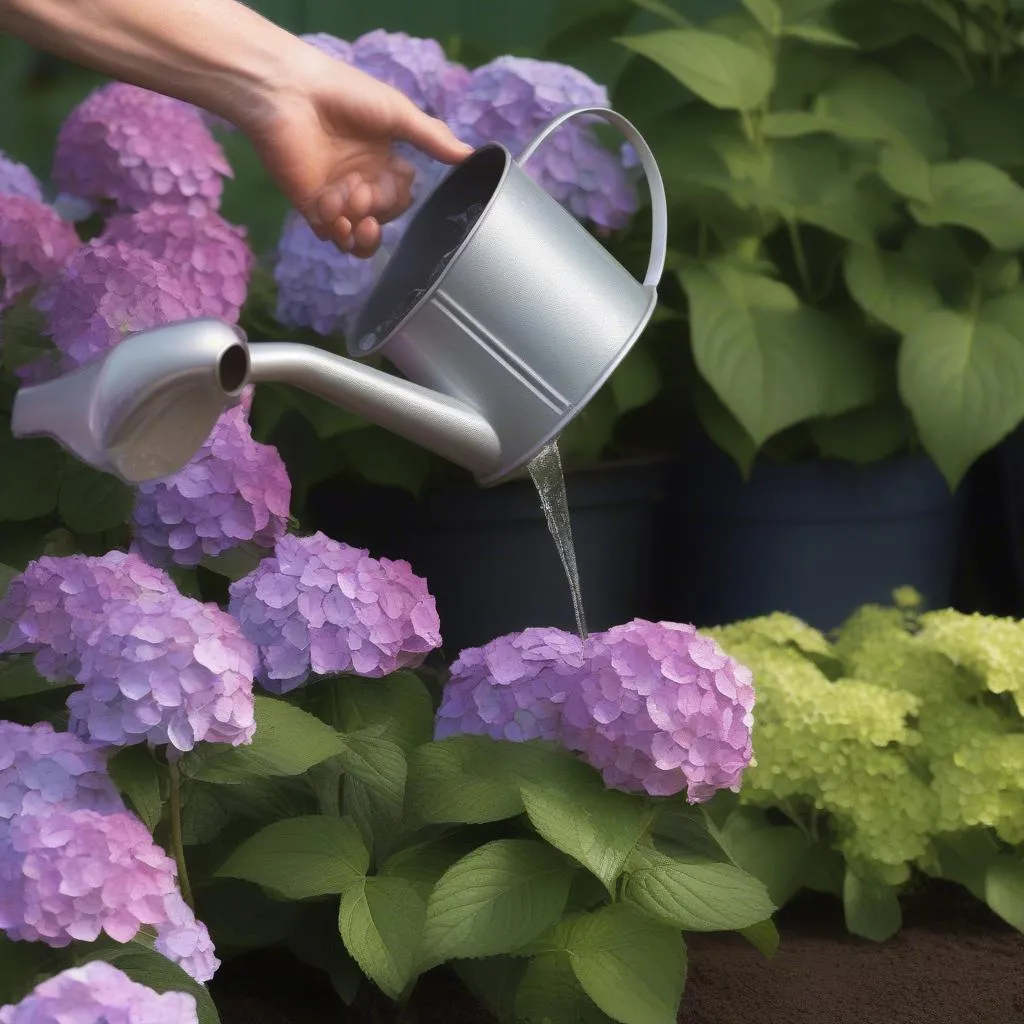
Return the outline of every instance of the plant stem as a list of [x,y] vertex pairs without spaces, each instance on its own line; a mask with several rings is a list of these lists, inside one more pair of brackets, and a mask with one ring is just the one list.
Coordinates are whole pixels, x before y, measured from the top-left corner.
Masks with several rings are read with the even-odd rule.
[[177,764],[169,763],[170,828],[172,851],[177,867],[179,884],[182,897],[188,906],[194,911],[195,907],[185,859],[182,831],[182,808],[180,775]]
[[809,269],[798,225],[793,219],[787,219],[787,228],[792,247],[795,264],[805,296],[810,300],[813,292]]

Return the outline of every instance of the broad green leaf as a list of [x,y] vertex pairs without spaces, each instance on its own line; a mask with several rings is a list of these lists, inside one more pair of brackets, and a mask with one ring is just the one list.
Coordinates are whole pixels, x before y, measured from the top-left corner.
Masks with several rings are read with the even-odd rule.
[[529,961],[516,994],[515,1005],[515,1019],[523,1024],[551,1024],[565,1021],[574,1024],[603,1024],[611,1019],[598,1008],[580,984],[568,955],[563,952],[539,954]]
[[663,0],[630,0],[634,5],[642,9],[658,15],[673,24],[684,29],[690,28],[690,23],[687,19],[668,3]]
[[786,37],[793,38],[817,46],[847,49],[857,49],[857,44],[834,30],[822,25],[810,24],[794,24],[784,26],[781,34]]
[[761,129],[766,138],[794,138],[822,133],[834,135],[856,141],[877,141],[878,132],[855,122],[849,122],[837,117],[811,111],[791,110],[780,110],[767,113],[761,120]]
[[872,400],[876,389],[877,371],[872,352],[859,339],[848,336],[834,319],[801,305],[791,289],[769,278],[717,264],[685,269],[680,275],[690,303],[692,345],[697,368],[757,446],[786,427],[823,415],[834,415]]
[[134,491],[112,475],[100,472],[76,460],[69,460],[61,477],[58,504],[60,516],[69,529],[78,534],[93,534],[113,529],[126,523],[130,517],[134,501]]
[[60,484],[61,473],[66,461],[56,443],[47,439],[22,439],[16,440],[0,438],[0,475],[6,483],[0,489],[0,522],[22,522],[48,515],[56,509]]
[[525,784],[521,787],[522,800],[531,823],[541,837],[591,871],[612,892],[629,856],[645,834],[653,815],[642,800],[605,786],[599,775],[581,765],[582,771],[566,773],[556,778]]
[[887,940],[899,931],[902,923],[902,916],[895,888],[863,880],[848,868],[846,874],[843,889],[844,916],[848,930],[853,934],[879,942]]
[[978,160],[964,159],[932,166],[930,176],[931,202],[910,202],[909,209],[918,222],[926,226],[957,225],[976,231],[997,249],[1014,250],[1024,246],[1024,189],[1002,170]]
[[14,658],[4,658],[0,665],[0,701],[42,693],[56,688],[56,684],[51,683],[40,675],[35,669],[32,658],[27,656],[21,656]]
[[646,405],[657,395],[661,388],[661,379],[657,364],[649,352],[644,348],[636,346],[630,352],[611,377],[609,383],[618,413],[622,414]]
[[[340,934],[338,912],[330,900],[319,903],[301,905],[302,912],[300,920],[287,939],[287,946],[301,961],[328,974],[333,988],[347,1007],[352,1005],[365,978],[357,963],[345,947]],[[296,903],[285,906],[297,907]]]
[[296,900],[342,893],[366,874],[369,866],[369,856],[358,830],[351,819],[318,815],[291,818],[271,824],[241,844],[217,872],[218,876],[236,878],[251,882],[287,899]]
[[813,420],[808,423],[808,431],[822,457],[839,459],[862,465],[870,464],[907,450],[910,438],[910,420],[906,410],[898,400],[871,404],[835,417]]
[[1022,269],[1020,260],[1015,254],[994,251],[987,254],[978,265],[976,275],[979,286],[990,296],[1012,291],[1022,282]]
[[430,967],[450,959],[496,955],[514,952],[535,938],[559,919],[566,904],[572,871],[570,863],[559,853],[542,843],[530,840],[505,839],[488,843],[456,862],[439,880],[429,900],[424,938],[424,955]]
[[182,758],[182,770],[185,775],[198,781],[234,784],[256,777],[300,775],[316,764],[341,754],[345,749],[345,738],[312,715],[278,699],[257,694],[255,702],[257,728],[253,741],[249,745],[233,747],[217,744],[204,745]]
[[696,378],[693,385],[694,410],[700,422],[714,443],[733,459],[744,479],[748,478],[758,452],[758,447],[732,413],[726,407],[704,379]]
[[193,980],[183,969],[161,954],[134,940],[126,944],[91,951],[84,957],[87,961],[104,960],[120,970],[132,980],[159,993],[182,992],[192,995],[196,1001],[199,1024],[219,1024],[220,1019],[208,989],[203,985]]
[[1024,343],[1001,322],[1001,308],[1007,297],[1000,297],[983,304],[975,313],[965,313],[942,310],[926,315],[904,339],[899,356],[898,375],[901,396],[913,416],[924,447],[939,466],[951,487],[955,487],[975,460],[1013,430],[1024,418]]
[[982,84],[960,94],[945,110],[958,151],[999,167],[1012,169],[1024,166],[1024,126],[1021,122],[1019,100],[1011,90]]
[[1024,932],[1024,857],[1018,855],[1004,854],[991,864],[985,874],[984,888],[985,900],[993,912],[1019,931]]
[[895,142],[883,148],[880,154],[878,167],[879,175],[888,187],[898,194],[923,204],[929,204],[933,201],[932,182],[932,169],[926,158],[910,145],[902,142]]
[[10,940],[0,933],[0,1007],[18,1003],[33,989],[38,981],[57,972],[63,966],[60,959],[61,954],[41,943]]
[[476,845],[468,835],[460,838],[442,839],[406,847],[393,853],[384,861],[379,870],[379,875],[401,877],[419,886],[424,890],[424,898],[428,898],[439,878],[460,859],[468,854]]
[[153,832],[162,819],[164,810],[163,793],[165,770],[156,760],[151,751],[144,743],[118,750],[108,759],[107,768],[115,784],[123,795],[127,797],[133,809],[149,830]]
[[622,1024],[675,1024],[686,977],[686,948],[677,929],[660,923],[624,904],[615,904],[582,917],[573,924],[567,950],[574,972],[584,990],[602,1011]]
[[384,727],[376,726],[344,735],[344,749],[338,756],[338,762],[343,768],[346,774],[358,779],[400,809],[403,803],[407,771],[406,759],[401,747],[396,743],[383,737]]
[[353,776],[345,776],[343,780],[343,792],[342,801],[344,810],[355,822],[367,847],[376,862],[386,857],[392,852],[403,833],[402,806],[396,803],[391,795]]
[[778,950],[780,943],[780,937],[777,929],[773,921],[769,919],[739,930],[742,935],[760,952],[767,958],[771,958]]
[[[480,1002],[489,1009],[500,1024],[515,1024],[517,1017],[517,999],[528,963],[521,957],[498,956],[498,957],[467,959],[453,962],[451,966],[461,981]],[[576,984],[575,977],[571,976],[572,983]]]
[[203,567],[233,582],[239,580],[253,572],[267,554],[266,550],[254,544],[241,544],[213,557],[204,557],[201,563]]
[[763,884],[752,875],[733,865],[696,857],[679,858],[670,856],[651,846],[635,850],[628,863],[624,895],[626,900],[647,913],[675,927],[693,931],[721,931],[748,927],[770,917],[775,909]]
[[618,38],[618,42],[635,52],[657,63],[698,96],[713,106],[722,109],[755,110],[766,100],[773,81],[773,68],[767,56],[761,51],[742,45],[726,36],[704,31],[673,29],[642,35]]
[[361,880],[347,890],[342,899],[339,914],[340,933],[347,949],[363,971],[390,998],[397,999],[417,975],[419,954],[427,908],[413,883],[398,878],[370,877]]
[[987,872],[1000,856],[1000,843],[987,831],[977,830],[938,837],[933,841],[937,855],[938,869],[941,876],[964,886],[979,900],[986,901],[985,885]]
[[779,35],[783,28],[783,14],[776,0],[742,0],[744,7],[748,12],[768,34],[774,37]]
[[414,495],[419,495],[435,464],[435,457],[425,448],[375,426],[369,426],[364,429],[348,431],[336,438],[337,445],[354,469],[367,481],[380,486],[401,488]]
[[742,808],[727,820],[721,832],[722,842],[733,861],[763,884],[772,903],[779,907],[785,905],[801,888],[811,843],[800,830],[793,826],[772,824],[758,813],[748,813],[748,809]]
[[942,307],[942,301],[937,289],[921,268],[900,254],[886,252],[873,248],[852,245],[848,250],[844,262],[845,281],[852,296],[867,314],[901,334],[910,333],[925,315]]

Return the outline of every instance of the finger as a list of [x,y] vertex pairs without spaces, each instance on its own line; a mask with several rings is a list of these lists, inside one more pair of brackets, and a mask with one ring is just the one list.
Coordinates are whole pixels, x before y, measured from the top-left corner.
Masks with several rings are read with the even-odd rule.
[[343,182],[322,191],[316,201],[316,215],[320,223],[324,225],[333,225],[335,221],[345,213],[349,192],[348,186]]
[[353,230],[352,237],[355,243],[351,253],[358,258],[365,259],[373,255],[379,248],[382,236],[380,224],[375,218],[369,217],[356,224]]
[[444,122],[423,113],[411,103],[408,115],[398,131],[399,136],[434,158],[446,164],[455,164],[460,162],[472,153],[472,147],[459,140]]
[[350,252],[354,248],[355,242],[353,235],[352,224],[348,217],[340,216],[329,227],[329,231],[324,240],[334,243],[342,252]]

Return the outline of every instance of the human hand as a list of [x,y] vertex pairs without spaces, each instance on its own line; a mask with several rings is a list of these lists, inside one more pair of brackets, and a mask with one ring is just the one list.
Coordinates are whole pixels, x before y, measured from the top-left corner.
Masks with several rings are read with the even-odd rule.
[[470,154],[472,148],[459,141],[444,123],[421,112],[405,95],[355,68],[310,48],[302,67],[279,88],[270,90],[270,98],[247,123],[240,124],[276,183],[320,237],[361,258],[372,256],[381,243],[381,224],[397,217],[410,206],[414,168],[392,152],[395,141],[407,141],[443,163],[455,164]]

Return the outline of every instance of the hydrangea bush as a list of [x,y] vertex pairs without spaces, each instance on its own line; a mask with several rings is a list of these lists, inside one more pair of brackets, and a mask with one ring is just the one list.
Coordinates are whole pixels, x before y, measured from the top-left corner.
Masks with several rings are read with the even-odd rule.
[[[717,788],[735,789],[752,754],[751,674],[691,626],[635,621],[586,640],[546,628],[498,639],[443,668],[441,623],[427,582],[411,566],[306,530],[296,519],[296,455],[254,437],[249,390],[177,475],[132,489],[65,456],[51,441],[0,439],[9,480],[0,497],[0,960],[20,967],[0,974],[1,1024],[212,1024],[218,1019],[208,986],[222,960],[259,944],[283,947],[325,969],[346,1001],[372,986],[401,1001],[423,972],[449,963],[485,1001],[499,989],[516,993],[511,1016],[526,1022],[548,1018],[552,979],[566,996],[565,1024],[581,1015],[644,1024],[651,1007],[666,1021],[676,1015],[685,977],[685,931],[741,929],[766,954],[776,942],[766,887],[735,864],[711,833],[702,805]],[[124,84],[100,87],[71,112],[58,136],[51,182],[43,186],[13,159],[0,159],[0,284],[4,305],[0,406],[6,416],[18,385],[89,364],[132,332],[201,315],[252,324],[252,286],[266,283],[243,230],[218,213],[230,167],[212,131],[226,127],[202,111]],[[550,118],[579,103],[607,103],[605,90],[570,67],[509,58],[472,70],[449,61],[436,41],[377,31],[351,42],[314,34],[306,41],[393,84],[476,145],[493,138],[518,151]],[[343,256],[290,217],[272,262],[280,324],[330,335],[360,306],[380,265]],[[594,230],[622,227],[636,207],[632,171],[582,123],[532,161],[531,174]],[[419,172],[413,196],[420,203],[444,169],[408,151]],[[614,988],[598,965],[611,940],[626,943]],[[386,227],[385,252],[399,240],[409,215]],[[332,928],[313,950],[309,939],[327,917]],[[259,916],[258,935],[237,922]],[[481,968],[504,984],[479,984]]]
[[866,606],[853,615],[831,640],[799,621],[779,614],[710,631],[723,647],[754,670],[758,681],[757,762],[745,774],[738,811],[724,808],[723,836],[734,856],[767,883],[774,899],[781,904],[805,884],[843,895],[849,928],[870,938],[885,939],[900,927],[899,893],[923,873],[959,882],[1015,927],[1024,930],[1024,905],[1013,895],[1024,874],[1024,625],[1020,621],[943,611],[920,613],[910,592],[897,607]]

